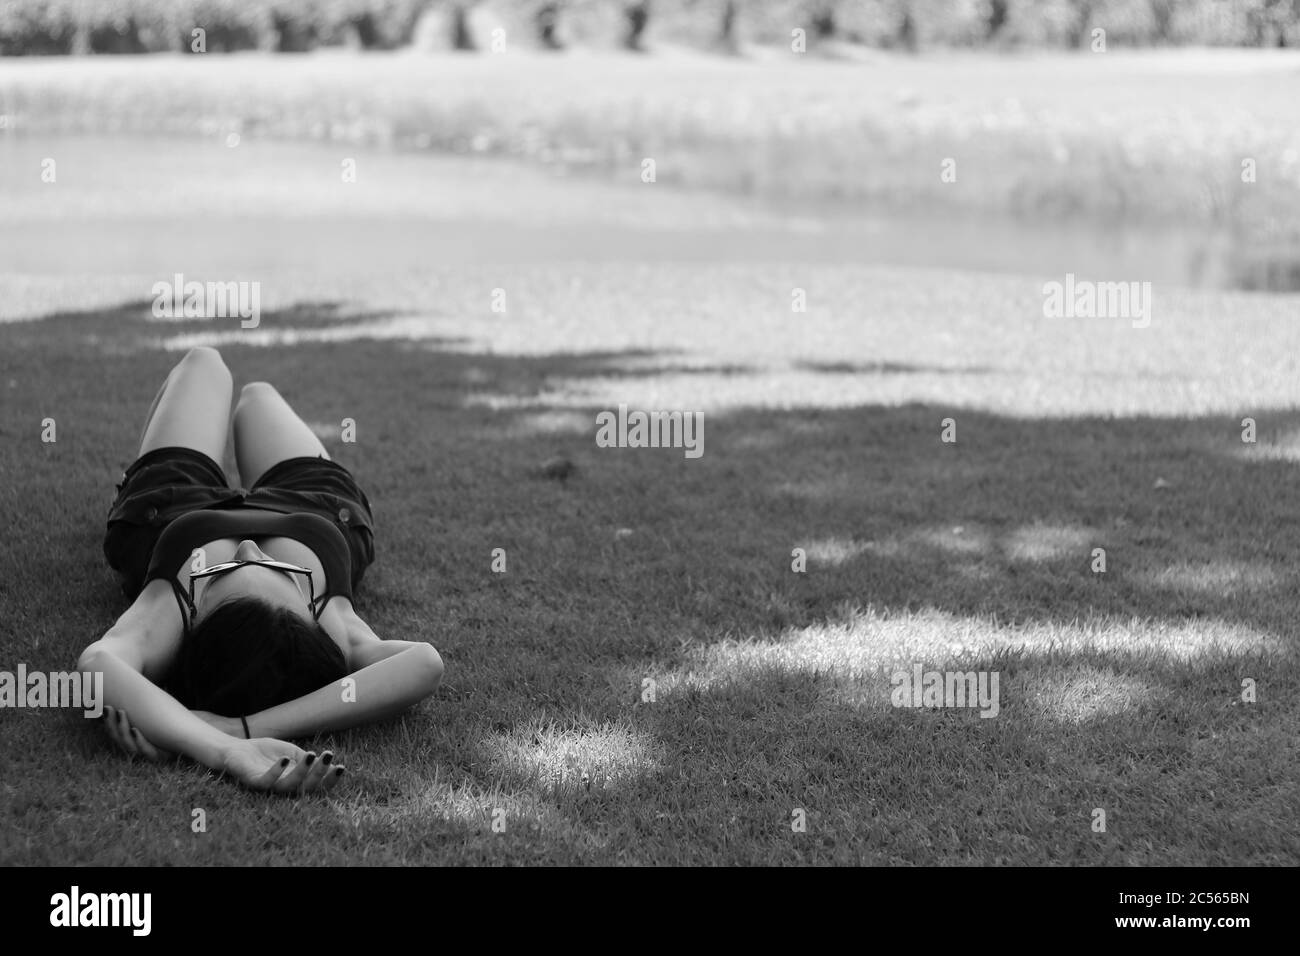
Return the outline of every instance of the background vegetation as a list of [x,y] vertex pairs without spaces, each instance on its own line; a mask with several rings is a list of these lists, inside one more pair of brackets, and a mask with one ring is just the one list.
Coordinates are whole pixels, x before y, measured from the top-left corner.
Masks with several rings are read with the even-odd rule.
[[194,27],[205,29],[208,52],[254,49],[294,52],[335,45],[387,50],[410,45],[470,49],[487,47],[495,28],[504,28],[510,43],[557,49],[572,45],[642,49],[659,41],[735,52],[746,43],[787,44],[792,28],[804,28],[811,49],[859,45],[890,48],[1003,46],[1010,47],[1078,48],[1090,44],[1093,28],[1106,29],[1108,43],[1135,45],[1296,46],[1300,41],[1300,4],[1295,0],[750,0],[478,0],[177,0],[8,0],[0,9],[0,55],[189,51]]

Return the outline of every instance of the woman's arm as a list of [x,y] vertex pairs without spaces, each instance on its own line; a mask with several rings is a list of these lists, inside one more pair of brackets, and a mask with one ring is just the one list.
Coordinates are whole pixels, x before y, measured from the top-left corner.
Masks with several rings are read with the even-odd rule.
[[164,750],[184,754],[212,769],[222,769],[229,749],[234,739],[210,726],[194,715],[178,701],[143,676],[132,642],[106,637],[88,646],[77,662],[78,671],[103,674],[104,704],[129,715],[130,721],[153,745]]
[[438,652],[426,642],[382,641],[376,641],[348,655],[351,666],[362,665],[360,670],[313,693],[246,717],[252,735],[293,738],[349,727],[395,715],[433,693],[441,681],[443,666]]
[[[246,786],[289,794],[328,788],[337,782],[338,768],[327,775],[327,768],[306,759],[308,755],[298,747],[279,740],[238,740],[200,719],[145,676],[164,672],[180,639],[179,615],[165,603],[167,583],[153,582],[104,636],[87,647],[78,658],[78,671],[103,674],[105,719],[117,721],[120,732],[140,735],[146,746],[187,755],[208,768],[228,773]],[[137,740],[134,750],[127,741],[128,752],[147,753]]]
[[240,740],[210,726],[120,658],[111,643],[103,639],[89,646],[77,661],[79,671],[104,673],[105,720],[115,721],[118,734],[140,734],[122,743],[125,750],[157,760],[157,749],[186,754],[208,768],[227,773],[246,787],[289,795],[329,790],[340,781],[343,768],[330,760],[316,761],[315,756],[285,741],[267,738]]
[[167,581],[152,581],[106,634],[83,651],[77,663],[78,671],[103,674],[104,704],[129,714],[131,724],[158,748],[187,755],[212,769],[220,769],[231,738],[194,717],[182,704],[148,679],[163,674],[176,654],[182,635],[182,624]]

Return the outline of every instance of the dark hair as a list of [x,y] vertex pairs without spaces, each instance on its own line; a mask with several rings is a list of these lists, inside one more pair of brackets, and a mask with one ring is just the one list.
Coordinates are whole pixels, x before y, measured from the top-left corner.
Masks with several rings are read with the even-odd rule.
[[233,717],[251,714],[312,692],[349,674],[343,653],[317,621],[309,621],[288,608],[274,606],[252,596],[226,600],[206,614],[184,638],[165,680],[166,689],[188,708]]

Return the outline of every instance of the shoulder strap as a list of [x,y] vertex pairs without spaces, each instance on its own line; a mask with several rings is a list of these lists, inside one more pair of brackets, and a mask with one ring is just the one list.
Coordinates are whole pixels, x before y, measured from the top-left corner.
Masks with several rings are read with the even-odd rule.
[[195,609],[190,600],[189,596],[176,578],[172,576],[169,580],[180,610],[184,635],[188,636],[190,631],[190,622]]

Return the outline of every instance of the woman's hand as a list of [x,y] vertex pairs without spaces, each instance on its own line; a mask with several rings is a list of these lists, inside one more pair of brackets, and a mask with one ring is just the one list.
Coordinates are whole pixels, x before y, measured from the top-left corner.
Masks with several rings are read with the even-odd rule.
[[107,733],[116,748],[131,756],[139,756],[151,762],[158,762],[174,756],[169,752],[155,747],[146,740],[139,730],[131,725],[126,712],[106,705],[104,709],[104,725]]
[[[313,752],[305,751],[291,743],[271,738],[255,738],[251,740],[231,738],[221,766],[216,768],[230,774],[242,785],[255,790],[268,790],[279,794],[296,795],[327,791],[338,784],[345,772],[342,764],[334,764],[332,751],[325,751],[319,757]],[[160,762],[175,756],[148,743],[139,730],[131,725],[126,711],[106,706],[104,714],[105,728],[115,747],[131,756],[139,756],[152,762]]]
[[255,738],[251,740],[233,739],[225,754],[222,769],[250,789],[271,791],[279,794],[296,795],[327,791],[339,783],[344,773],[343,765],[333,765],[333,754],[327,750],[318,758],[314,752],[308,752],[290,743],[272,738]]

